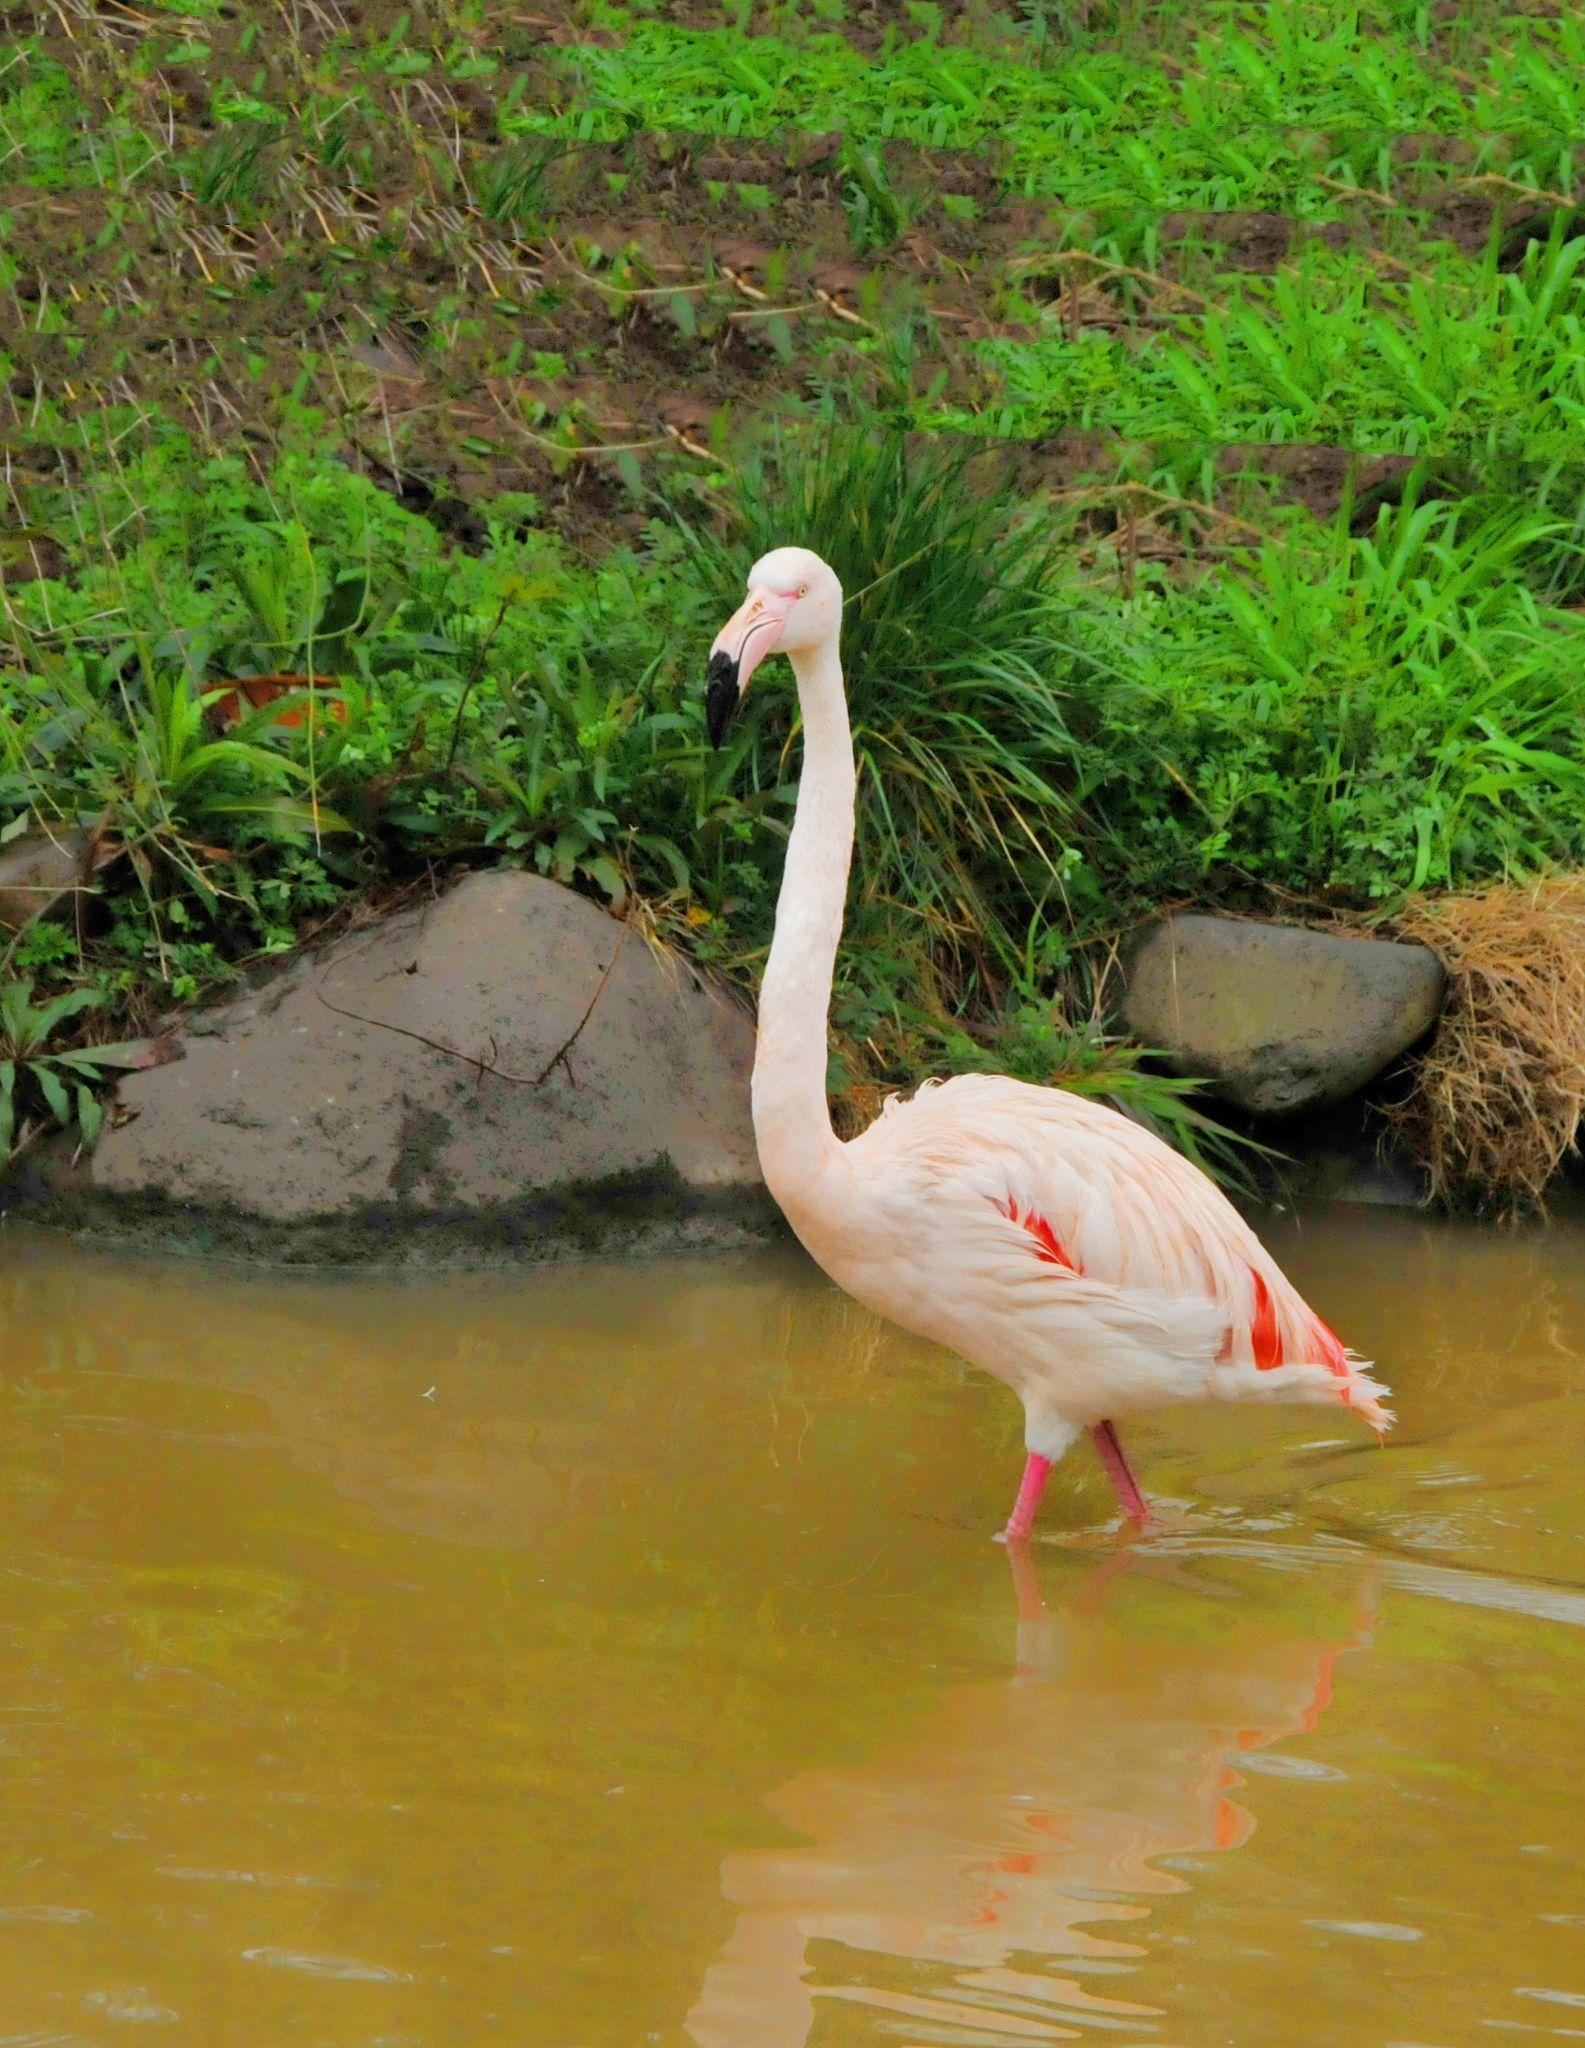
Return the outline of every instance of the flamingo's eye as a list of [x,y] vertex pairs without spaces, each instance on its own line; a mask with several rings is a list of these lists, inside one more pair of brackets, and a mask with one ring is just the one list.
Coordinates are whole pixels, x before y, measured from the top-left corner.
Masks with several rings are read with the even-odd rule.
[[799,587],[796,594],[798,598],[802,598],[807,594],[809,586],[805,584]]

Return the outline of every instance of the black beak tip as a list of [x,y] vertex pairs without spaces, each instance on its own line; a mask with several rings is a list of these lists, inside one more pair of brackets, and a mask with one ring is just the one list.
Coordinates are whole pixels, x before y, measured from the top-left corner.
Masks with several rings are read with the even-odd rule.
[[718,649],[711,654],[707,676],[705,715],[711,745],[718,748],[722,745],[732,722],[740,698],[738,662],[723,650]]

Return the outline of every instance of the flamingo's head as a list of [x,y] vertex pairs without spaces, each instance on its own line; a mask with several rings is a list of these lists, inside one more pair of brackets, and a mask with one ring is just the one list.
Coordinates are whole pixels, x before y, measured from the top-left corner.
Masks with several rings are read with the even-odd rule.
[[756,667],[777,648],[790,654],[809,651],[835,638],[840,629],[843,595],[837,575],[816,553],[800,547],[782,547],[760,558],[749,574],[745,601],[718,635],[710,650],[706,699],[707,722],[712,743],[720,746]]

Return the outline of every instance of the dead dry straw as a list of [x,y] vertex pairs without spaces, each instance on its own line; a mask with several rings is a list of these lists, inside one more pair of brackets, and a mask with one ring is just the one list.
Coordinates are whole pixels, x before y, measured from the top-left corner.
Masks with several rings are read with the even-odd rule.
[[1543,1206],[1546,1189],[1575,1142],[1585,1100],[1585,875],[1566,875],[1526,885],[1501,884],[1474,895],[1412,901],[1396,922],[1401,937],[1421,941],[1438,955],[1448,975],[1447,1000],[1431,1041],[1417,1064],[1411,1092],[1390,1113],[1398,1138],[1427,1171],[1432,1197],[1454,1205],[1510,1214]]

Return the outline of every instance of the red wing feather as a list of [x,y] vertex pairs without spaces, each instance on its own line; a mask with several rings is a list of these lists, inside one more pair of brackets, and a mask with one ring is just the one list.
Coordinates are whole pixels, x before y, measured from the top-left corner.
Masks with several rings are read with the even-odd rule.
[[995,1204],[1008,1219],[1021,1227],[1033,1240],[1038,1258],[1043,1262],[1058,1265],[1076,1274],[1082,1270],[1064,1248],[1048,1219],[1034,1210],[1022,1211],[1015,1200]]
[[1254,1365],[1261,1370],[1272,1370],[1285,1364],[1283,1350],[1270,1290],[1259,1272],[1251,1268],[1254,1290],[1254,1313],[1251,1326],[1251,1341]]

